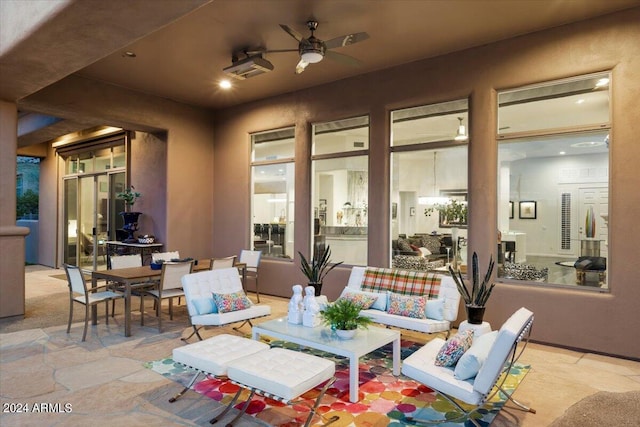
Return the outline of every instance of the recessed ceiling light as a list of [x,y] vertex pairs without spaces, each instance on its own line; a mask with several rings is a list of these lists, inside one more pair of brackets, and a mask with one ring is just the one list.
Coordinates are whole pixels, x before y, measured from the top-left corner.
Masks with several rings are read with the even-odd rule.
[[226,80],[221,80],[219,83],[219,87],[223,89],[230,89],[232,86],[230,81],[225,79]]
[[564,155],[567,153],[565,151],[561,151],[560,153],[559,151],[559,155]]
[[127,51],[122,54],[123,57],[135,58],[137,56],[134,52],[128,51]]
[[596,147],[601,146],[605,144],[604,141],[582,141],[584,142],[580,142],[572,144],[571,143],[571,147],[577,148],[592,147]]
[[608,85],[610,80],[609,78],[600,78],[596,83],[595,87],[600,88],[598,87],[603,87]]
[[578,99],[576,102],[576,104],[581,104],[585,102],[585,100],[583,99]]

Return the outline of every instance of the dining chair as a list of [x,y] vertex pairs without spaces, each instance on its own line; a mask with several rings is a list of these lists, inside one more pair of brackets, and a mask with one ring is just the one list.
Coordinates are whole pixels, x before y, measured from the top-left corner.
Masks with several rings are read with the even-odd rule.
[[[111,256],[110,259],[111,269],[128,268],[135,267],[139,267],[143,266],[141,254],[132,254],[130,255]],[[158,285],[158,281],[150,280],[147,281],[131,285],[132,295],[140,296],[141,291],[146,288],[152,288]],[[115,282],[108,283],[109,289],[115,291],[123,293],[125,292],[125,288],[121,283]],[[115,307],[115,301],[113,301],[112,309],[112,313],[114,313]]]
[[162,300],[169,299],[169,311],[170,319],[173,320],[173,298],[184,296],[181,280],[183,276],[191,273],[193,268],[194,261],[187,262],[167,262],[163,263],[159,287],[155,289],[144,290],[141,294],[141,301],[140,305],[141,315],[141,325],[144,325],[144,300],[145,296],[151,296],[156,303],[156,316],[158,319],[159,331],[162,332],[162,318],[161,314]]
[[235,254],[234,256],[225,257],[221,258],[212,258],[211,260],[210,269],[213,269],[230,268],[234,266],[236,262],[236,258]]
[[107,285],[89,288],[87,288],[85,277],[79,267],[71,265],[64,264],[64,266],[68,281],[70,293],[69,317],[68,322],[67,333],[70,333],[71,323],[72,323],[74,302],[85,305],[85,315],[83,336],[82,341],[86,341],[86,337],[89,315],[89,308],[105,301],[106,319],[106,324],[108,324],[109,311],[108,309],[110,300],[118,299],[123,297],[123,294],[107,290],[98,292],[99,289],[106,289]]
[[[258,282],[258,270],[262,255],[262,251],[248,250],[242,250],[240,254],[239,261],[241,264],[245,264],[245,273],[247,278],[253,278],[255,281],[255,290],[258,304],[260,302]],[[246,287],[246,283],[242,284]]]

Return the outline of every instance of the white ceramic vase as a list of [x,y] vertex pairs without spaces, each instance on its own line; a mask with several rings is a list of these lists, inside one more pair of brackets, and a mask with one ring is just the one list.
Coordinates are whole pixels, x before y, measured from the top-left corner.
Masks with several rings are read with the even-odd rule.
[[350,330],[342,330],[336,329],[335,331],[337,336],[341,339],[352,339],[355,335],[357,331],[356,329]]

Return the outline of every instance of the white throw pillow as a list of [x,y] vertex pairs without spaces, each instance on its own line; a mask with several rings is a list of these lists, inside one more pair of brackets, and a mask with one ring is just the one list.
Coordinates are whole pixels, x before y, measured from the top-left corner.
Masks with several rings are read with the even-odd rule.
[[466,380],[476,376],[486,359],[496,339],[497,340],[498,330],[481,335],[481,336],[474,338],[472,345],[462,356],[457,363],[454,372],[454,377],[460,380]]
[[432,254],[432,252],[428,249],[425,247],[420,247],[419,250],[421,253],[422,257],[424,257]]

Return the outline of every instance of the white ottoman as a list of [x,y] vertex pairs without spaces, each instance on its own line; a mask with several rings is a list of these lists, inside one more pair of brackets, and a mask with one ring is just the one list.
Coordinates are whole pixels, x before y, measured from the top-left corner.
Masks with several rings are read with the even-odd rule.
[[242,385],[279,397],[285,401],[290,401],[325,381],[333,377],[335,370],[335,362],[312,355],[282,348],[273,348],[268,351],[253,354],[230,362],[228,368],[228,375],[229,379]]
[[[323,396],[328,388],[335,380],[335,363],[317,356],[281,348],[273,348],[264,352],[259,352],[229,362],[227,373],[229,380],[251,391],[241,411],[227,426],[231,426],[245,413],[254,394],[257,393],[285,403],[292,403],[292,400],[322,383],[326,382],[307,418],[305,426],[309,425]],[[241,391],[240,389],[234,398],[223,412],[209,422],[213,423],[218,421],[234,404]]]
[[225,334],[221,334],[205,340],[174,349],[173,352],[173,360],[204,373],[216,376],[223,376],[227,375],[227,367],[230,361],[261,351],[267,350],[270,348],[268,344],[258,341],[233,335]]
[[227,376],[227,365],[234,360],[257,352],[266,351],[270,348],[268,344],[242,337],[226,334],[221,334],[205,340],[174,349],[173,352],[173,360],[197,371],[187,386],[175,396],[169,399],[169,402],[173,403],[187,391],[195,382],[201,373],[217,376]]

